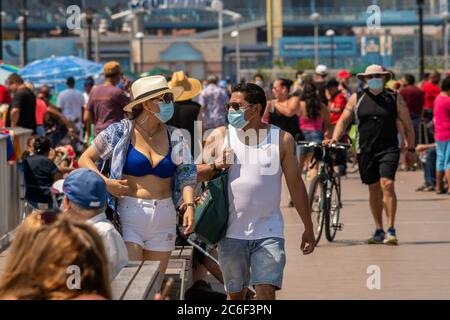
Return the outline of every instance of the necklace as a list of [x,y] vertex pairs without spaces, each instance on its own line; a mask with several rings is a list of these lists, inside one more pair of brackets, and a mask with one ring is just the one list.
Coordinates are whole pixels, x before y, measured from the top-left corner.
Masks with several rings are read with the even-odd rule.
[[153,136],[159,131],[160,123],[158,123],[158,125],[154,132],[151,134],[148,133],[141,125],[137,123],[138,124],[136,124],[138,128],[139,128],[141,132],[145,133],[145,134],[149,140],[152,140]]

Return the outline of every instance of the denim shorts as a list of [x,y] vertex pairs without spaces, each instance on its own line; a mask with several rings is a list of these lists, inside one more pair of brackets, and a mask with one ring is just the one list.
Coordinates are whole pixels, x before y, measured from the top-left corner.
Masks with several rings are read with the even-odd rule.
[[450,140],[448,141],[442,141],[436,140],[436,148],[437,156],[436,169],[437,171],[441,171],[450,170]]
[[228,293],[237,293],[251,285],[256,285],[267,284],[275,286],[277,290],[281,289],[282,283],[283,273],[286,261],[284,246],[284,239],[280,238],[268,238],[256,240],[246,240],[225,238],[218,243],[219,263],[224,278],[225,288]]
[[[323,140],[323,132],[318,130],[304,130],[303,132],[305,140],[304,141],[321,143]],[[300,147],[299,154],[302,155],[312,152],[313,152],[313,148],[311,147]]]

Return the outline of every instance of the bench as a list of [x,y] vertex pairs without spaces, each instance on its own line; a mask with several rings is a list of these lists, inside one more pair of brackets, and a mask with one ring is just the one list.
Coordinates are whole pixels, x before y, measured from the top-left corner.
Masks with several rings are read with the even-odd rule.
[[166,280],[170,278],[174,278],[174,283],[171,291],[169,297],[172,300],[184,300],[184,295],[187,289],[191,285],[192,279],[192,260],[193,248],[190,246],[183,247],[176,247],[176,249],[172,251],[171,255],[165,275],[164,279]]
[[159,267],[160,263],[157,261],[131,261],[127,266],[122,269],[112,282],[112,294],[114,300],[152,300],[154,296],[160,289],[160,280]]

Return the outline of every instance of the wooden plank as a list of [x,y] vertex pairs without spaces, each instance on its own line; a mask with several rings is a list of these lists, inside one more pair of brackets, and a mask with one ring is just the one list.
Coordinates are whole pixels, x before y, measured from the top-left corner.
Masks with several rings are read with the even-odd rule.
[[129,262],[129,264],[121,270],[117,276],[114,279],[112,283],[112,288],[113,300],[122,300],[126,292],[130,285],[133,281],[136,275],[140,268],[141,262]]
[[160,261],[144,261],[141,265],[139,270],[131,284],[125,294],[123,300],[143,300],[152,299],[155,293],[160,290],[160,282],[159,269]]
[[193,250],[192,246],[188,246],[184,247],[180,247],[178,250],[178,248],[172,251],[171,256],[171,258],[176,259],[185,259],[192,260]]

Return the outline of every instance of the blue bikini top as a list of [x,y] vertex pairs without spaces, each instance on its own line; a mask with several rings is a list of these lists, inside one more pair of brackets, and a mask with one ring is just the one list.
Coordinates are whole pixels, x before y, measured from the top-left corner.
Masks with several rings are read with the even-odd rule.
[[170,145],[170,136],[168,132],[169,140],[169,150],[165,157],[160,161],[156,167],[152,167],[150,160],[140,152],[134,148],[130,141],[130,144],[127,153],[126,161],[123,170],[123,174],[139,177],[147,175],[152,175],[157,176],[161,178],[169,178],[173,176],[177,168],[177,167],[173,162],[171,158],[171,153],[172,149]]

